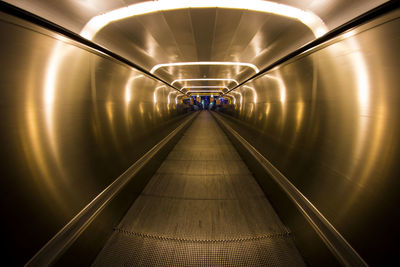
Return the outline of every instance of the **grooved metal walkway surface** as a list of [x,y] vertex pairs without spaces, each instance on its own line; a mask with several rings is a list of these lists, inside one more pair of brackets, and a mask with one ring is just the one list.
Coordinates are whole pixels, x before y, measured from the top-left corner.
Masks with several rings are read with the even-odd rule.
[[281,222],[255,180],[229,140],[208,111],[202,111],[168,156],[139,197],[134,203],[94,262],[94,266],[303,266],[304,262],[296,248],[289,232]]

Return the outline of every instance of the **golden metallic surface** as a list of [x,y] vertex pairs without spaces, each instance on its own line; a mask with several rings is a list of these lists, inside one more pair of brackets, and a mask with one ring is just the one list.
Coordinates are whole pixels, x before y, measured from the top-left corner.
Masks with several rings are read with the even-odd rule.
[[[7,203],[6,216],[3,221],[8,229],[6,241],[29,244],[26,248],[20,251],[22,260],[27,261],[26,255],[32,255],[80,210],[134,162],[139,157],[155,144],[171,128],[167,122],[182,113],[182,106],[177,100],[182,94],[176,90],[157,81],[96,51],[91,50],[61,36],[2,13],[0,23],[0,33],[8,39],[0,43],[1,58],[0,73],[0,142],[1,150],[0,171],[3,202]],[[15,248],[15,244],[10,243],[8,247]]]
[[[152,1],[120,0],[116,1],[102,0],[67,0],[56,2],[49,0],[33,0],[29,1],[7,0],[6,1],[51,21],[87,38],[134,62],[148,71],[152,70],[157,64],[210,61],[215,62],[239,62],[252,64],[261,69],[316,38],[315,33],[306,24],[312,17],[305,17],[302,22],[294,17],[310,13],[317,17],[324,26],[324,31],[333,29],[375,7],[387,1],[384,0],[359,0],[355,1],[337,0],[320,1],[302,0],[257,1],[263,3],[282,4],[295,10],[287,10],[280,7],[274,15],[272,8],[267,8],[266,13],[241,9],[223,8],[185,8],[146,13],[148,9],[142,5],[158,5]],[[195,66],[173,66],[160,69],[155,74],[170,83],[177,79],[216,78],[234,79],[240,82],[253,75],[254,69],[241,66]],[[139,14],[114,21],[104,26],[94,36],[89,37],[82,33],[91,19],[134,4],[140,4],[133,14]],[[196,3],[211,6],[220,5],[243,6],[243,1],[173,0],[164,0],[164,9],[173,6],[196,6]],[[232,88],[235,84],[200,82],[185,81],[181,86],[202,85],[228,85]],[[258,5],[252,1],[247,1],[246,8],[257,10]]]
[[[21,261],[26,261],[25,255],[32,255],[77,213],[131,164],[171,130],[173,123],[189,107],[182,103],[184,96],[174,89],[99,52],[94,51],[67,38],[8,15],[0,13],[0,130],[0,162],[1,192],[5,215],[2,220],[9,249],[20,248]],[[399,11],[397,10],[348,32],[283,64],[229,93],[230,105],[224,109],[257,130],[257,135],[251,142],[313,203],[368,262],[379,263],[379,258],[394,258],[393,248],[398,244],[394,236],[400,216],[397,208],[400,170],[397,163],[400,156],[399,91]],[[206,8],[202,9],[181,9],[134,16],[108,24],[97,33],[93,41],[149,71],[159,64],[185,62],[245,62],[262,69],[314,39],[315,35],[304,23],[284,16],[242,10]],[[7,1],[78,34],[93,17],[142,1],[126,0],[111,1],[77,0],[53,1],[47,0]],[[225,81],[191,80],[187,79],[233,79],[239,83],[254,75],[254,69],[245,66],[203,65],[199,66],[170,66],[158,70],[156,75],[170,83],[184,79],[176,87],[215,86],[232,88],[237,83]],[[331,30],[385,2],[372,0],[345,1],[284,0],[277,2],[315,13]]]
[[[400,95],[399,58],[400,12],[397,10],[383,17],[352,30],[329,42],[299,56],[231,92],[236,98],[243,97],[242,101],[225,110],[254,127],[259,133],[257,138],[252,140],[264,154],[328,219],[366,260],[373,263],[386,262],[390,258],[395,241],[387,231],[395,228],[399,218],[398,208],[399,168],[398,162],[400,150],[399,133],[400,135],[399,104]],[[371,254],[373,244],[377,241],[387,243],[379,247],[375,247]],[[389,258],[382,259],[386,253]]]

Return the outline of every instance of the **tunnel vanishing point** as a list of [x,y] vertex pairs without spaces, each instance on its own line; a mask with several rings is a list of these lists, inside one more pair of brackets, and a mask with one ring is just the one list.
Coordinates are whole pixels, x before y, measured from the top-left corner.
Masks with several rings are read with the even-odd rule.
[[2,216],[2,266],[399,266],[400,140],[400,16],[399,1],[371,0],[165,0],[153,1],[131,0],[29,0],[0,0],[0,181]]

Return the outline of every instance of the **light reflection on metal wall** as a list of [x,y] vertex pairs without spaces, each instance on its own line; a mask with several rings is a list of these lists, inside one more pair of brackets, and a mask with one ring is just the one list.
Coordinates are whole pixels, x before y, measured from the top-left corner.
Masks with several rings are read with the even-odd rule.
[[294,183],[333,224],[365,259],[371,263],[381,263],[394,258],[393,248],[397,242],[390,235],[387,229],[394,229],[400,217],[397,206],[399,201],[398,188],[400,144],[398,137],[400,133],[399,107],[400,89],[398,53],[400,28],[399,11],[394,12],[347,33],[326,45],[300,56],[245,85],[256,89],[257,102],[254,106],[254,94],[244,86],[234,91],[243,95],[243,108],[228,111],[263,132],[262,136],[253,141],[269,160]]
[[[156,65],[168,63],[210,61],[239,62],[250,63],[261,69],[300,47],[313,40],[323,32],[333,29],[387,1],[385,0],[354,0],[350,2],[345,0],[314,1],[306,0],[242,1],[201,1],[195,0],[158,2],[145,0],[112,1],[106,0],[87,1],[67,0],[56,2],[52,0],[33,0],[27,1],[7,0],[5,1],[40,16],[87,38],[132,61],[149,71]],[[164,68],[157,71],[157,75],[167,81],[172,82],[177,79],[209,77],[220,78],[231,78],[240,82],[250,77],[254,72],[251,68],[231,67],[217,67],[203,68],[183,66]],[[206,5],[210,8],[192,8]],[[148,13],[148,12],[162,9],[163,11]]]
[[29,259],[24,256],[31,256],[77,213],[137,159],[160,140],[169,128],[169,120],[182,113],[180,105],[170,99],[175,99],[180,93],[156,80],[101,54],[80,46],[71,41],[1,13],[0,33],[8,38],[6,42],[1,42],[0,91],[0,142],[1,152],[0,169],[2,197],[2,203],[9,203],[4,214],[4,229],[8,229],[6,239],[12,252],[19,251],[22,264]]

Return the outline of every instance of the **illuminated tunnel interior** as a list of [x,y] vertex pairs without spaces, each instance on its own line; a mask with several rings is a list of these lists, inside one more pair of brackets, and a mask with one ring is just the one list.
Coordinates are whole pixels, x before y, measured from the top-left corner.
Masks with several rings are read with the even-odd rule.
[[9,266],[372,266],[399,266],[398,250],[400,187],[400,87],[400,38],[399,1],[369,0],[272,0],[166,0],[152,1],[130,0],[33,0],[29,1],[5,0],[0,3],[0,151],[3,263]]

